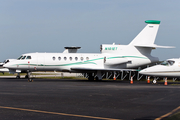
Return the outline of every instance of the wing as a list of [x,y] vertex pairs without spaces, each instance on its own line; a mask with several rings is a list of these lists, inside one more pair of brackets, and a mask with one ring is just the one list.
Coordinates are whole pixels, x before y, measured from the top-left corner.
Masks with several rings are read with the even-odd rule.
[[91,72],[102,71],[106,72],[119,71],[139,71],[136,69],[119,69],[105,68],[101,69],[103,68],[71,68],[72,71],[77,72],[85,73],[86,72]]

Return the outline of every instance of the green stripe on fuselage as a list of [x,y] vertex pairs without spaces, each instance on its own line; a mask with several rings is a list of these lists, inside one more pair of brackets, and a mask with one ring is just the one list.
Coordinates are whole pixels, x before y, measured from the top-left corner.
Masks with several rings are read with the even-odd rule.
[[[12,66],[15,66],[20,65],[35,66],[67,66],[76,65],[91,64],[98,65],[94,62],[96,61],[104,59],[104,57],[102,58],[98,58],[94,59],[81,62],[70,63],[66,64],[51,65],[39,64],[16,64]],[[133,58],[137,58],[148,59],[146,57],[132,56],[117,56],[113,57],[109,57],[106,59],[110,59],[123,58],[130,58],[128,57]]]

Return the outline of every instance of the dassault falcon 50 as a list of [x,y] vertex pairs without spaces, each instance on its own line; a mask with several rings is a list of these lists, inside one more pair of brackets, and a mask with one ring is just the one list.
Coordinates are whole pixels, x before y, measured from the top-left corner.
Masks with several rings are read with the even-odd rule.
[[111,72],[131,70],[140,66],[143,66],[154,62],[158,62],[160,60],[156,57],[151,56],[151,53],[152,49],[159,48],[173,48],[169,46],[159,46],[155,44],[154,44],[157,33],[160,23],[160,21],[154,20],[148,20],[144,22],[147,23],[147,24],[143,30],[127,45],[107,44],[102,44],[100,47],[101,53],[77,53],[70,49],[62,53],[29,53],[21,55],[17,60],[8,63],[2,66],[8,69],[12,72],[18,72],[16,73],[26,72],[28,77],[28,80],[31,81],[30,74],[34,71],[60,71],[65,72],[84,73],[88,73],[88,80],[94,80],[95,77],[97,81],[102,79],[102,73],[105,72],[111,71]]

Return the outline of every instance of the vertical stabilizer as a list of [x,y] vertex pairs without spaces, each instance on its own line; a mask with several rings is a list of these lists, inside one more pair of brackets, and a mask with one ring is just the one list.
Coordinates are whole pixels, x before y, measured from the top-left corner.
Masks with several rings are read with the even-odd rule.
[[160,22],[161,21],[153,20],[148,20],[144,22],[147,23],[147,26],[137,35],[129,45],[135,45],[133,46],[140,45],[150,45],[154,44],[155,39],[157,34]]

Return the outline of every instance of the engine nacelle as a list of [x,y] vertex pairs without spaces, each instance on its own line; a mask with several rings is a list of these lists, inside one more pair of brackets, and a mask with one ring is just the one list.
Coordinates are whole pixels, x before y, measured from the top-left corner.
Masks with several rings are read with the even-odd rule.
[[107,65],[113,65],[127,63],[129,60],[127,58],[113,57],[104,57],[104,64]]

